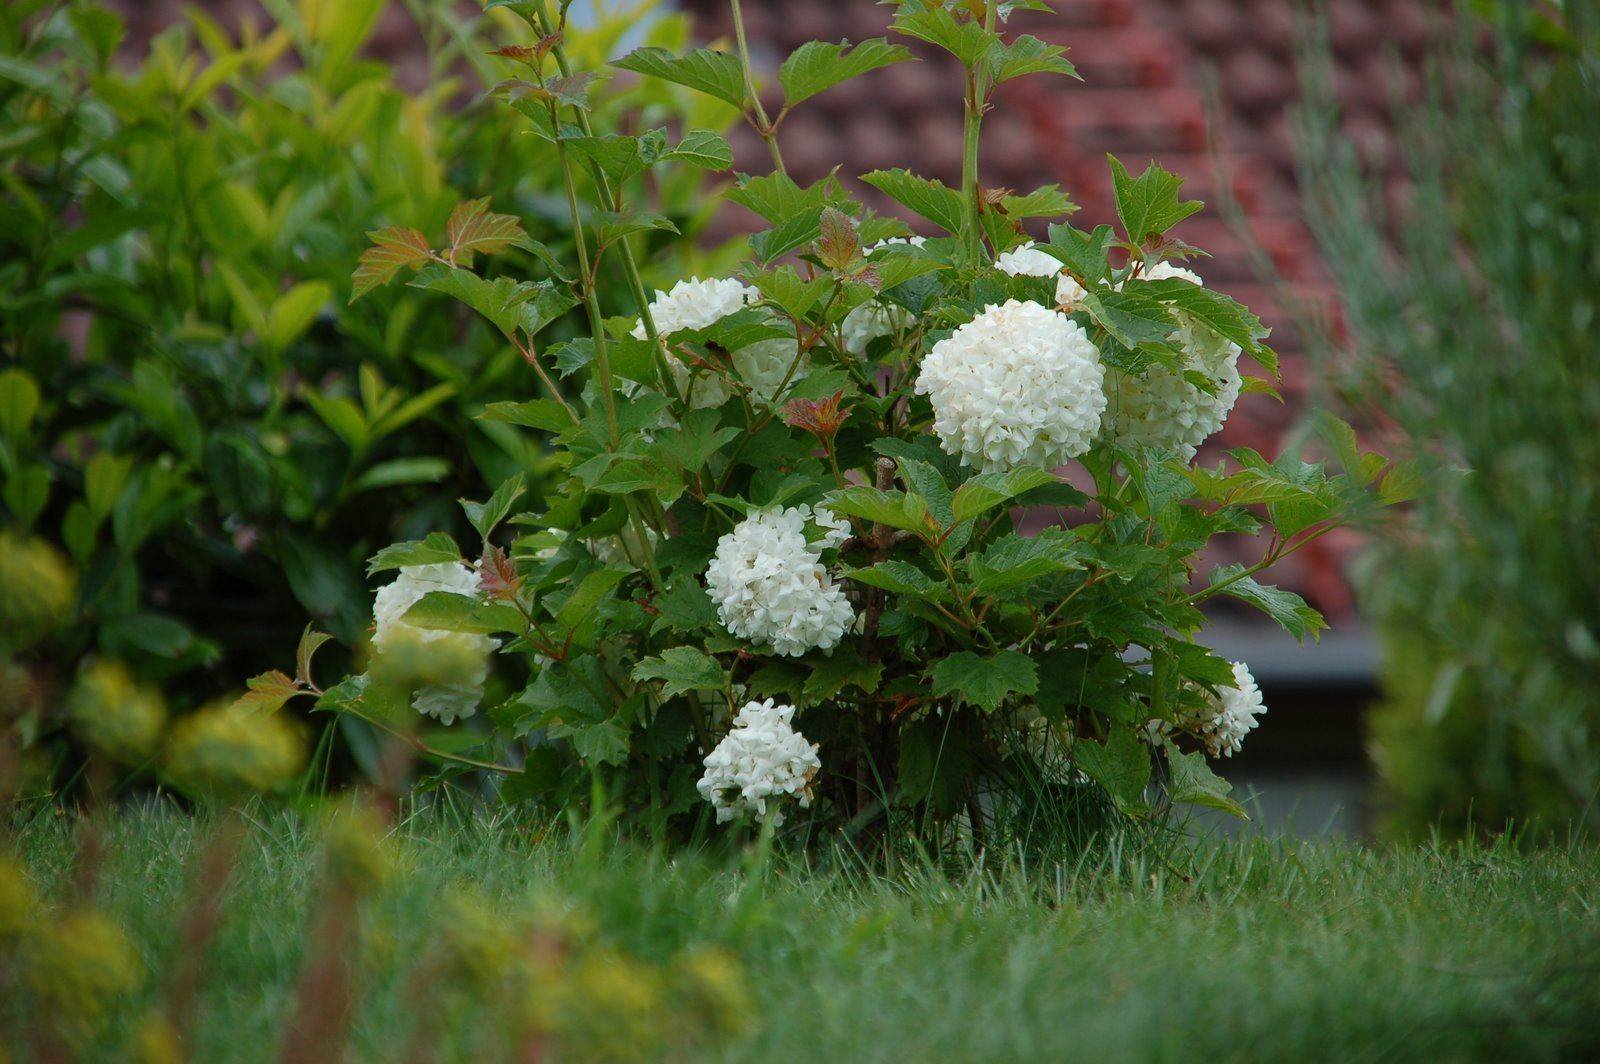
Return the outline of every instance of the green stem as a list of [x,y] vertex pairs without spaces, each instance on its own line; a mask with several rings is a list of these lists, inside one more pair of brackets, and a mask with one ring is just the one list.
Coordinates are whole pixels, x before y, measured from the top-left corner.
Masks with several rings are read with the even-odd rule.
[[[684,401],[670,367],[670,356],[663,338],[659,335],[650,310],[650,301],[629,237],[625,236],[616,241],[622,255],[624,275],[648,337],[654,346],[656,369],[666,394],[681,406]],[[604,209],[618,212],[621,204],[620,189],[613,189],[608,178],[598,175],[598,188]],[[558,42],[551,52],[563,77],[571,77],[572,69],[564,47]],[[574,106],[573,111],[580,130],[587,136],[593,136],[593,129],[587,112]],[[541,3],[540,18],[546,32],[551,32],[554,24],[550,19],[546,5]]]
[[[978,173],[978,159],[981,121],[989,91],[987,60],[981,59],[967,71],[964,107],[962,188],[963,215],[962,234],[970,262],[977,263],[982,257],[981,209]],[[997,6],[992,0],[985,0],[984,30],[993,33]]]
[[745,90],[755,117],[755,125],[758,133],[767,144],[775,171],[782,173],[786,171],[776,136],[776,129],[765,111],[756,89],[743,20],[740,0],[730,0],[730,8],[745,85]]

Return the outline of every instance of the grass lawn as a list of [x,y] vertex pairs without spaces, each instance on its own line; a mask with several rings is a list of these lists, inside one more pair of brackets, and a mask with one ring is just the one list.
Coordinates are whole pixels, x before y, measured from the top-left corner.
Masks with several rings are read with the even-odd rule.
[[[883,876],[848,870],[810,871],[778,859],[758,874],[754,857],[670,856],[628,844],[581,845],[563,831],[542,838],[504,826],[420,827],[412,823],[400,838],[401,871],[363,905],[358,943],[359,999],[350,1045],[360,1060],[403,1060],[421,1015],[439,1023],[438,1056],[501,1060],[509,1024],[498,992],[465,990],[415,975],[434,954],[455,885],[468,881],[486,894],[499,922],[561,904],[582,913],[587,939],[673,988],[686,950],[717,946],[738,960],[741,1032],[709,1036],[678,1055],[698,1058],[863,1060],[1591,1058],[1600,1049],[1600,860],[1591,848],[1378,848],[1342,843],[1207,841],[1167,862],[1130,850],[1063,867],[991,867],[954,877],[925,870]],[[320,906],[314,833],[285,816],[250,826],[200,993],[193,1060],[274,1060],[295,994],[305,935]],[[109,828],[97,897],[128,930],[150,972],[168,969],[194,854],[205,832],[185,817],[127,814]],[[35,884],[54,900],[65,890],[74,853],[70,828],[47,818],[17,841]],[[623,1041],[552,1053],[553,1059],[624,1056],[634,1021],[672,1030],[698,1022],[678,1013],[648,1019],[650,992],[631,1010],[625,987],[610,1033]],[[155,1000],[161,980],[146,977],[147,990],[117,1007],[96,1049],[110,1056]],[[13,1033],[28,1004],[9,992],[0,1017]]]

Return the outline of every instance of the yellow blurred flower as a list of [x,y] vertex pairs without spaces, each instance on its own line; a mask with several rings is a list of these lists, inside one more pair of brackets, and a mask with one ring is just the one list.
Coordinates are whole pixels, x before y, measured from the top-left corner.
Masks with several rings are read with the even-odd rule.
[[74,731],[84,742],[105,755],[121,761],[138,762],[158,750],[167,715],[164,700],[156,689],[138,684],[123,664],[109,660],[94,660],[83,667],[67,700],[66,709]]
[[229,700],[211,704],[174,722],[166,750],[166,769],[173,779],[188,789],[229,795],[253,792],[272,792],[282,789],[299,773],[304,761],[303,743],[297,727],[282,714],[248,713],[233,709]]

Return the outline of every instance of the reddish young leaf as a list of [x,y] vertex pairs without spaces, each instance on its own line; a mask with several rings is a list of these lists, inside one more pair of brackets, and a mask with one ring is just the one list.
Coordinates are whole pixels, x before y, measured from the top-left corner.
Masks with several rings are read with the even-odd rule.
[[350,302],[354,302],[373,289],[388,283],[401,268],[408,267],[415,268],[427,262],[433,256],[426,237],[417,230],[400,226],[393,226],[368,234],[374,245],[362,253],[353,276],[353,288]]

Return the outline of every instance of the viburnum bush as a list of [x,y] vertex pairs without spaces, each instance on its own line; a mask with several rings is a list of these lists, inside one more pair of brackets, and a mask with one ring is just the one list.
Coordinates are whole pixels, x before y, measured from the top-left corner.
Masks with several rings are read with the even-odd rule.
[[[567,474],[542,511],[519,512],[520,479],[465,507],[482,540],[468,551],[442,533],[381,550],[370,569],[381,580],[370,669],[323,690],[303,669],[256,678],[248,700],[272,707],[300,694],[404,736],[443,773],[494,770],[511,800],[587,798],[596,782],[623,807],[720,821],[809,817],[821,825],[889,823],[932,833],[960,818],[979,836],[1008,796],[1091,795],[1135,818],[1187,801],[1240,812],[1206,759],[1233,754],[1266,708],[1246,665],[1221,659],[1195,640],[1207,600],[1226,596],[1260,609],[1298,638],[1317,635],[1323,619],[1297,595],[1258,581],[1260,571],[1401,489],[1406,480],[1337,422],[1323,423],[1326,463],[1235,450],[1215,467],[1190,463],[1243,393],[1271,393],[1277,364],[1259,319],[1190,270],[1203,253],[1170,233],[1202,204],[1180,199],[1180,179],[1153,164],[1137,176],[1111,158],[1119,227],[1066,224],[1074,206],[1056,185],[1020,193],[980,184],[979,127],[997,86],[1023,76],[1075,77],[1062,48],[1004,29],[1016,9],[1049,10],[1040,0],[902,0],[892,31],[955,56],[965,69],[965,155],[960,189],[896,168],[860,176],[925,223],[925,234],[862,207],[835,176],[801,186],[783,168],[780,130],[793,108],[846,79],[914,57],[889,40],[804,44],[781,64],[778,108],[756,94],[736,0],[737,51],[636,49],[613,69],[712,96],[738,108],[771,151],[771,173],[733,176],[724,197],[766,220],[736,277],[677,277],[650,296],[633,237],[664,222],[650,206],[657,171],[731,165],[722,138],[696,129],[595,129],[586,101],[601,72],[573,70],[562,45],[565,4],[494,1],[528,21],[531,43],[502,51],[522,72],[498,87],[517,132],[539,138],[559,161],[577,234],[574,262],[547,253],[486,201],[462,205],[444,237],[395,227],[374,234],[352,297],[406,275],[410,284],[452,293],[488,318],[538,373],[546,394],[491,403],[482,416],[547,431]],[[1219,535],[1258,537],[1260,562],[1201,570],[1200,553]],[[535,252],[543,277],[493,275],[483,264],[512,245]],[[633,299],[602,307],[594,280],[603,263],[620,265]],[[581,305],[590,335],[546,345],[542,327]],[[520,679],[509,697],[483,698],[492,656]],[[1059,520],[1031,536],[1018,530],[1023,514],[1045,511]]]

